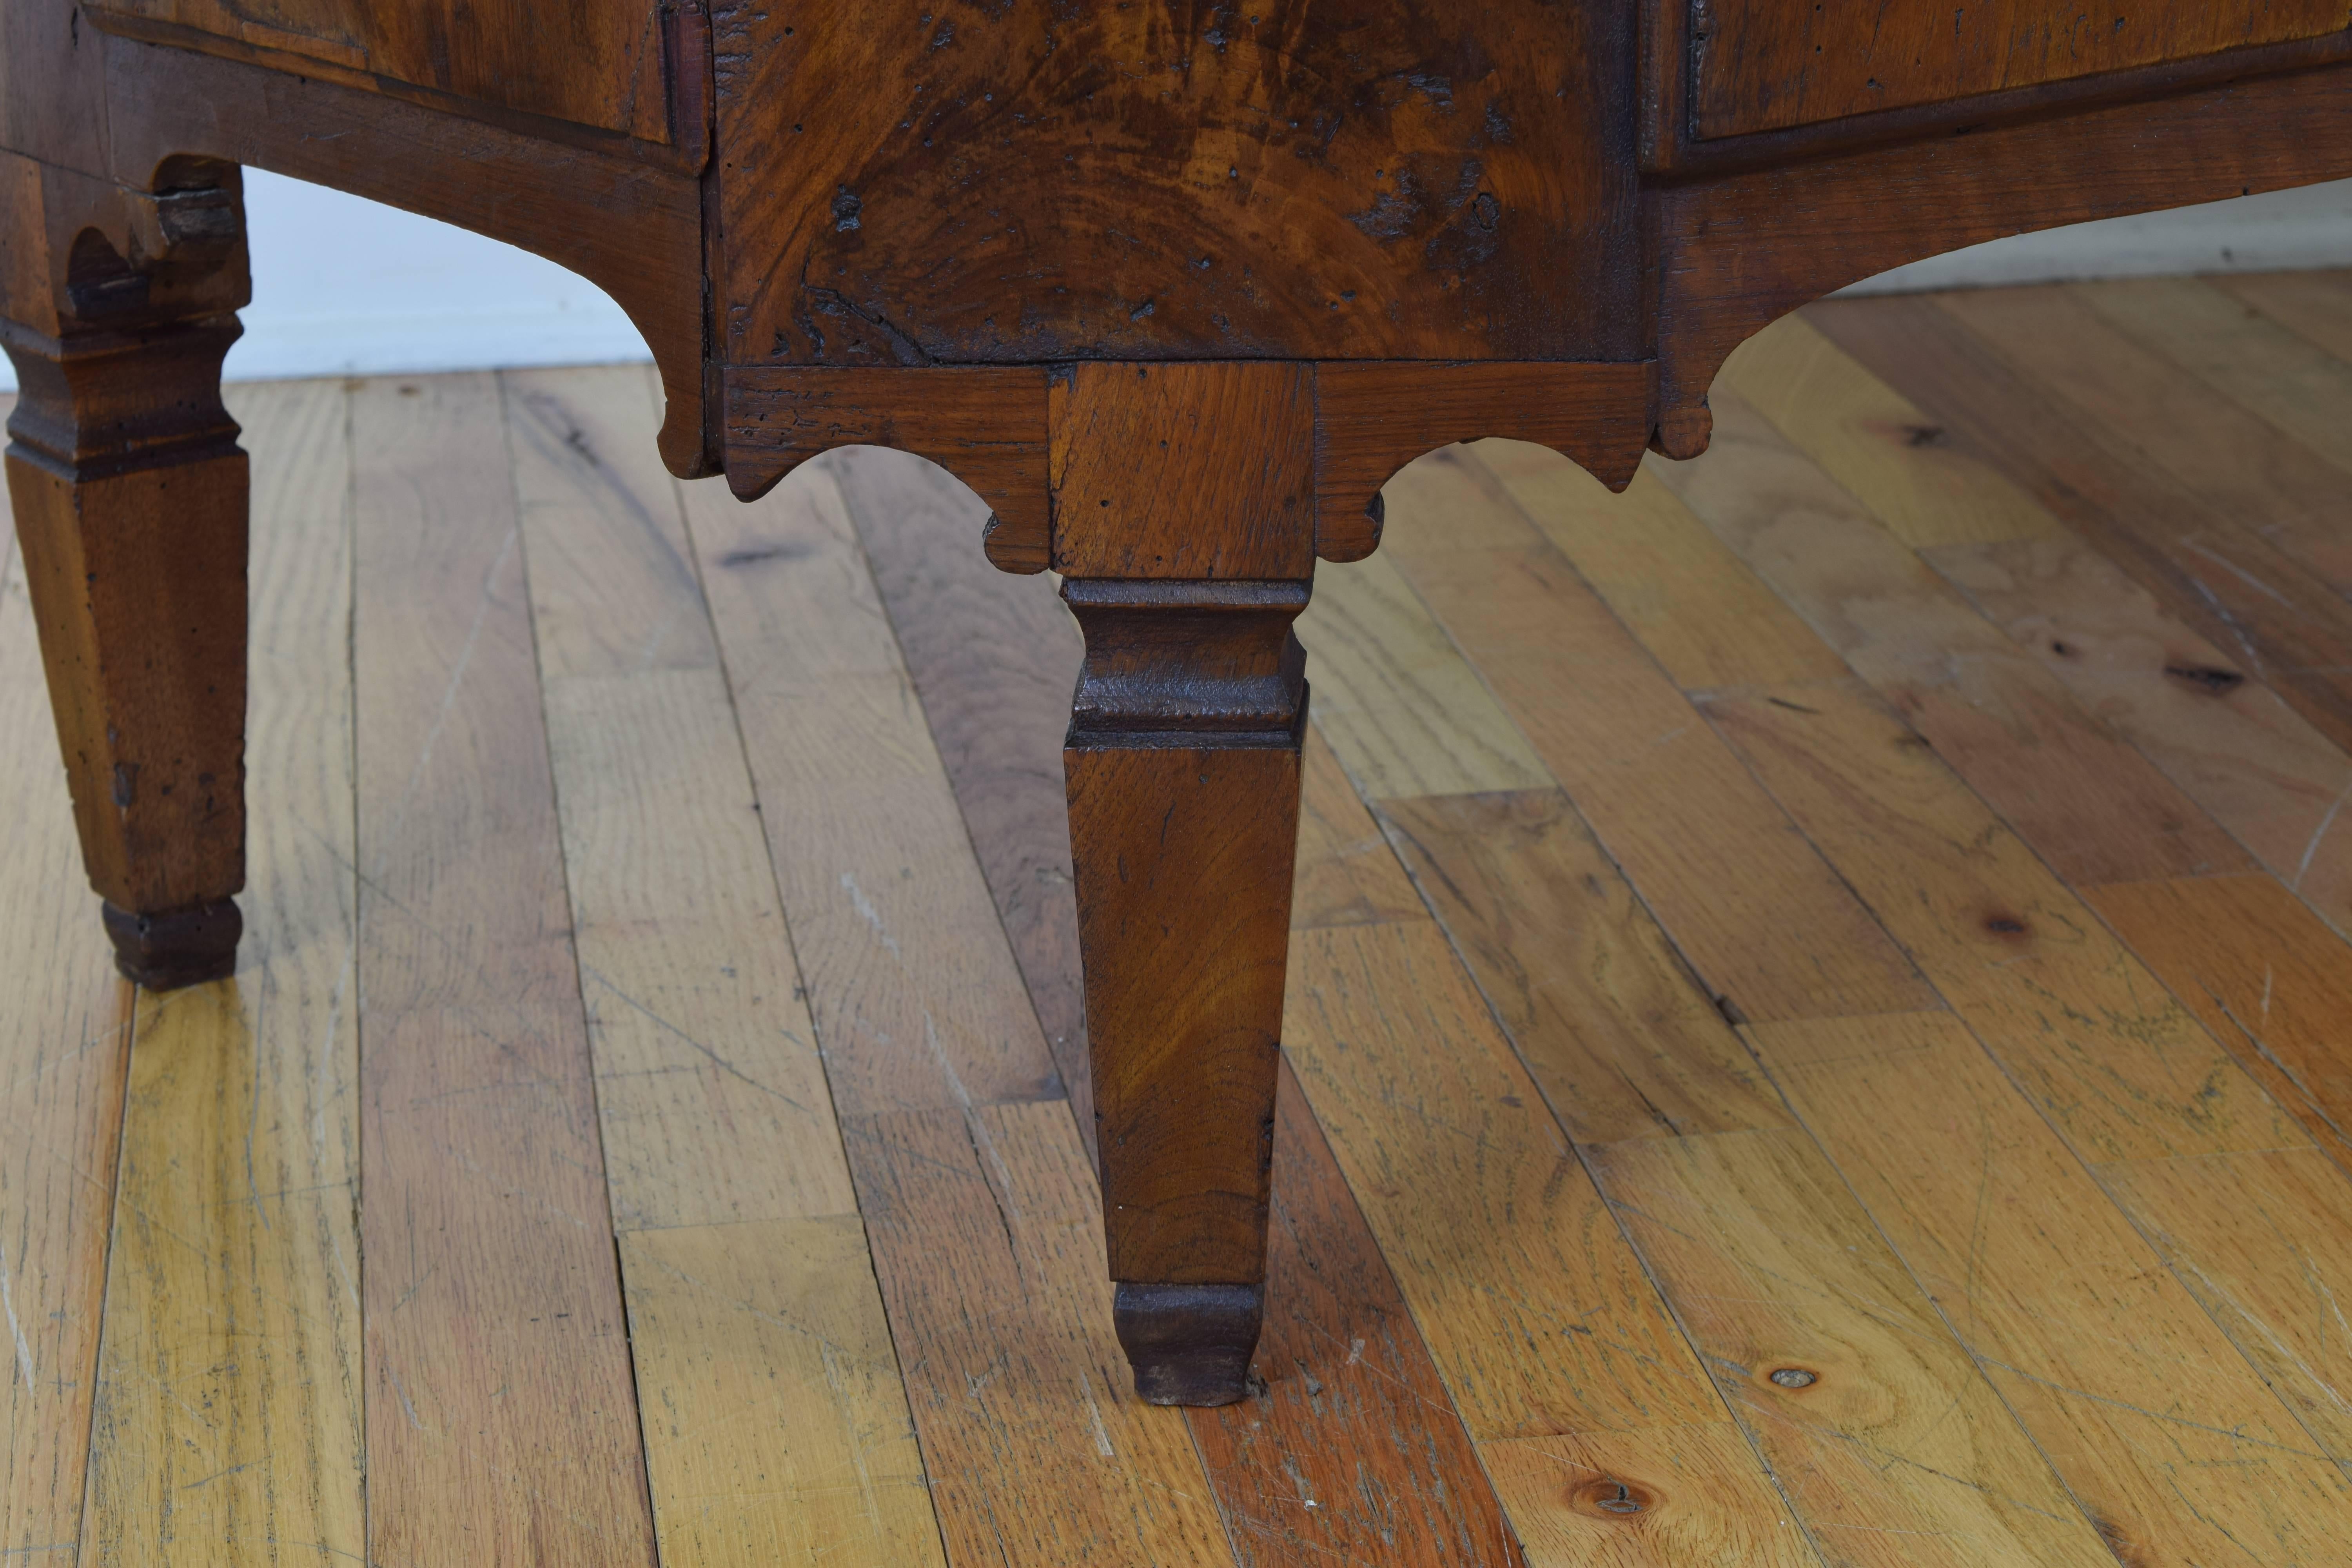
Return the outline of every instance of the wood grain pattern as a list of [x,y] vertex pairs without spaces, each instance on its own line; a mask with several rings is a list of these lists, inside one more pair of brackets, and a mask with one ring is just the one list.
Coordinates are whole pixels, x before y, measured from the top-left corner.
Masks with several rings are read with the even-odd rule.
[[52,705],[91,887],[116,908],[139,916],[219,904],[244,886],[243,730],[248,464],[218,395],[219,363],[239,330],[232,314],[143,322],[135,333],[74,331],[54,338],[0,322],[0,334],[25,388],[10,418],[6,467],[22,572],[40,632]]
[[[2179,620],[2115,565],[2076,541],[2054,539],[2019,545],[1931,552],[1932,564],[2105,721],[2161,768],[2273,873],[2340,929],[2352,930],[2352,825],[2344,825],[2339,803],[2352,794],[2352,760],[2261,680]],[[2131,879],[2075,876],[2078,884]]]
[[1476,551],[1449,547],[1433,532],[1418,542],[1398,529],[1387,546],[1420,595],[1486,680],[1713,994],[1746,1017],[1898,1011],[1928,1005],[1926,984],[1738,763],[1551,545]]
[[1704,394],[1728,353],[1758,330],[1801,304],[1896,264],[2006,235],[2110,216],[2211,201],[2343,174],[2347,107],[2328,71],[2314,70],[2169,90],[2146,102],[2103,105],[2059,115],[2028,113],[2012,123],[1970,126],[1966,136],[1933,135],[1679,183],[1659,190],[1654,209],[1664,255],[1658,297],[1659,450],[1681,458],[1704,450],[1709,426]]
[[[1595,1166],[1629,1232],[1740,1418],[1830,1562],[1864,1568],[1960,1567],[1989,1563],[2106,1566],[2114,1561],[2044,1458],[1944,1325],[1810,1135],[1791,1129],[1633,1141],[1596,1151]],[[1813,1374],[1811,1382],[1774,1382],[1774,1372]]]
[[950,1563],[1086,1562],[1156,1568],[1232,1564],[1234,1560],[1182,1414],[1136,1399],[1112,1324],[1097,1192],[1066,1106],[1040,1103],[844,1118],[844,1129]]
[[1774,1568],[1808,1568],[1823,1561],[1810,1539],[1778,1510],[1763,1508],[1749,1477],[1756,1456],[1735,1428],[1724,1426],[1655,1428],[1596,1436],[1572,1435],[1489,1441],[1479,1450],[1509,1507],[1533,1568],[1630,1568],[1716,1561]]
[[53,745],[32,614],[17,566],[12,526],[0,563],[0,731],[32,741],[0,747],[0,807],[13,825],[10,853],[0,858],[0,915],[11,950],[20,956],[9,1005],[0,1009],[0,1246],[5,1246],[5,1314],[13,1320],[5,1379],[0,1383],[0,1547],[31,1559],[74,1550],[81,1531],[90,1408],[98,1359],[113,1186],[100,1174],[115,1169],[133,1022],[134,992],[114,974],[105,942],[89,926],[69,803]]
[[[1312,1563],[1351,1552],[1397,1563],[1516,1563],[1517,1548],[1392,1277],[1288,1070],[1277,1094],[1265,1323],[1249,1397],[1239,1405],[1189,1415],[1237,1561],[1245,1563]],[[1070,1039],[1046,1026],[1068,1075],[1067,1045],[1083,1043],[1066,806],[1053,756],[1083,650],[1070,616],[1043,584],[1013,579],[942,543],[976,505],[936,469],[892,455],[848,451],[834,460],[982,862],[1042,1020],[1067,1016]],[[1427,919],[1410,883],[1319,735],[1307,736],[1293,927]],[[1085,1100],[1073,1096],[1082,1132],[1092,1131]]]
[[1082,637],[1050,580],[1013,581],[968,545],[981,521],[982,503],[941,469],[896,454],[849,449],[829,464],[857,532],[994,904],[1091,1156],[1095,1135],[1088,1071],[1061,747],[1084,651]]
[[[2304,442],[2226,395],[2214,384],[2135,339],[2101,312],[2076,289],[2052,286],[1956,291],[1937,296],[1937,306],[1963,321],[2046,388],[2131,442],[2135,449],[2221,515],[2275,544],[2341,593],[2352,586],[2352,536],[2341,469]],[[2326,291],[2293,284],[2314,274],[2250,276],[2243,289],[2222,284],[2251,302],[2275,300],[2293,323],[2313,319],[2295,308]]]
[[1897,538],[1915,547],[1991,542],[2048,534],[2058,526],[2046,510],[2002,472],[1964,447],[1954,447],[1945,431],[1916,405],[1799,317],[1781,321],[1746,342],[1725,363],[1719,381],[1739,395],[1832,479],[1857,499]]
[[744,507],[711,485],[687,489],[688,520],[715,624],[727,651],[730,687],[835,1108],[843,1119],[897,1109],[939,1109],[1060,1097],[1060,1080],[1018,973],[836,483],[822,463],[810,465],[759,502]]
[[719,1568],[854,1563],[865,1568],[944,1564],[945,1559],[903,1386],[859,1218],[845,1215],[627,1232],[619,1242],[662,1561]]
[[2303,1145],[2307,1142],[2084,906],[1893,713],[1869,693],[1812,685],[1775,702],[1769,692],[1710,698],[1706,713],[1980,1038],[2084,1157],[2095,1162]]
[[1653,366],[1643,364],[1333,363],[1317,366],[1316,553],[1332,563],[1360,560],[1376,549],[1381,533],[1380,491],[1395,472],[1416,458],[1450,443],[1496,437],[1532,443],[1564,455],[1613,489],[1631,478],[1647,436],[1646,405]]
[[[2352,1521],[2352,1485],[2160,1257],[1950,1014],[1757,1026],[1758,1047],[1898,1252],[2106,1538],[2199,1561],[2242,1553],[2260,1560],[2336,1553]],[[2192,1198],[2180,1208],[2221,1229],[2221,1209]],[[1781,1043],[1802,1035],[1794,1061],[1782,1068]],[[2218,1469],[2233,1477],[2224,1489],[2200,1484]]]
[[1552,781],[1517,729],[1388,557],[1320,570],[1313,600],[1298,621],[1298,637],[1309,654],[1313,721],[1366,799],[1547,787]]
[[815,1041],[759,826],[759,814],[676,493],[646,439],[657,417],[647,379],[636,366],[504,376],[504,405],[570,907],[594,1068],[604,1167],[616,1230],[842,1215],[855,1206]]
[[673,482],[651,460],[655,386],[636,367],[509,374],[503,386],[571,905],[597,1074],[596,1109],[625,1282],[656,1537],[665,1556],[704,1563],[941,1562],[914,1433],[756,814],[756,804]]
[[732,0],[712,6],[716,67],[723,358],[727,363],[1277,358],[1636,360],[1642,337],[1630,305],[1640,237],[1622,148],[1630,142],[1633,16],[1507,0],[1466,12],[1412,0],[1356,0],[1342,9],[1208,15],[1159,3],[1066,12],[1037,0],[973,13],[880,12],[871,26],[835,26]]
[[[2341,1164],[2317,1150],[2303,1149],[2209,1156],[2179,1161],[2129,1162],[2100,1168],[2098,1175],[2128,1208],[2187,1287],[2318,1440],[2322,1450],[2341,1463],[2352,1436],[2347,1407],[2352,1373],[2336,1310],[2348,1286],[2346,1261],[2352,1235]],[[2324,1514],[2317,1499],[2330,1494],[2314,1485],[2310,1529],[2343,1530],[2341,1497]]]
[[1487,442],[1477,447],[1475,456],[1678,685],[1685,690],[1755,681],[1787,682],[1844,677],[1847,665],[1763,582],[1715,557],[1722,551],[1681,497],[1685,477],[1706,468],[1705,463],[1650,466],[1635,476],[1622,497],[1609,496],[1584,476],[1526,445]]
[[1382,802],[1383,825],[1563,1128],[1580,1144],[1790,1125],[1789,1118],[1706,993],[1559,791],[1540,791]]
[[1055,570],[1077,578],[1294,580],[1311,577],[1315,560],[1315,379],[1313,366],[1267,361],[1150,365],[1082,363],[1056,371],[1049,395]]
[[643,334],[661,371],[667,405],[659,447],[672,472],[688,476],[719,471],[718,388],[706,386],[705,291],[677,283],[704,274],[702,209],[698,181],[677,169],[599,149],[556,142],[310,76],[289,76],[253,64],[108,37],[103,44],[111,166],[134,184],[147,181],[168,158],[202,155],[327,185],[505,240],[578,273],[608,292]]
[[2352,686],[2340,672],[2352,666],[2352,607],[2314,582],[2284,553],[2171,483],[2128,442],[2084,419],[2020,374],[1990,345],[1930,302],[1912,298],[1887,300],[1885,309],[1858,315],[1843,301],[1827,302],[1808,314],[1825,334],[1882,374],[1898,377],[1954,439],[1991,457],[2085,540],[2214,645],[2252,661],[2259,676],[2340,746],[2352,747]]
[[[2095,311],[2135,339],[2327,459],[2340,470],[2352,466],[2352,444],[2336,421],[2340,411],[2352,405],[2352,369],[2309,334],[2299,332],[2262,308],[2265,296],[2259,288],[2244,292],[2219,288],[2193,279],[2145,279],[2078,285],[2075,289]],[[2281,296],[2277,304],[2291,311],[2291,296]]]
[[1291,916],[1293,930],[1426,920],[1428,912],[1387,841],[1352,787],[1322,731],[1310,727],[1301,752],[1302,795]]
[[1901,0],[1873,5],[1844,0],[1822,6],[1792,0],[1710,0],[1692,8],[1706,30],[1693,58],[1692,118],[1698,137],[1733,136],[2201,56],[2236,47],[2317,37],[2352,25],[2352,7],[2335,0],[2118,0],[2092,14],[2064,0],[2026,0],[1988,10],[1970,7],[1953,14],[1934,0]]
[[[2246,856],[2202,809],[2192,781],[2165,772],[2095,717],[2105,710],[1989,621],[1735,393],[1716,397],[1717,441],[1709,455],[1661,474],[1738,558],[1716,563],[1744,576],[1751,567],[2063,877],[2076,884],[2245,868]],[[2043,556],[2077,547],[2069,535],[2047,535],[1996,546],[1950,546],[1933,554]],[[1760,668],[1748,679],[1758,685],[1778,684]]]
[[[257,9],[229,0],[101,0],[91,6],[93,20],[168,24],[187,42],[211,38],[287,54],[466,100],[657,142],[670,139],[659,12],[653,0],[565,0],[560,19],[523,4],[382,8],[352,0],[278,0]],[[543,47],[548,27],[560,26],[567,46],[559,58]]]
[[1071,748],[1065,752],[1096,1121],[1098,1132],[1112,1279],[1174,1284],[1256,1284],[1263,1277],[1275,1093],[1299,783],[1294,746],[1214,749],[1181,745]]
[[1044,367],[866,368],[853,370],[804,367],[730,368],[724,373],[726,465],[730,485],[742,499],[756,499],[801,462],[835,447],[867,444],[916,454],[940,465],[980,497],[988,513],[981,531],[989,559],[1001,570],[1026,574],[1045,570],[1051,552],[1046,372]]
[[352,403],[358,580],[370,587],[356,615],[360,853],[359,982],[370,1557],[388,1560],[560,1554],[583,1563],[646,1563],[653,1541],[578,984],[507,460],[494,382],[481,376],[363,385]]
[[1508,1523],[1469,1438],[1381,1249],[1348,1189],[1296,1078],[1286,1064],[1277,1100],[1265,1330],[1258,1344],[1251,1397],[1237,1405],[1190,1413],[1193,1434],[1224,1512],[1236,1562],[1244,1565],[1358,1560],[1386,1563],[1544,1564],[1519,1545],[1526,1527],[1515,1506]]
[[2272,878],[2258,875],[2118,885],[2085,889],[2084,895],[2131,949],[2321,1145],[2352,1156],[2352,1068],[2340,1049],[2342,1021],[2352,1000],[2342,939],[2322,928],[2310,910]]
[[1512,1058],[1437,930],[1421,923],[1301,931],[1294,939],[1284,1044],[1474,1438],[1480,1439],[1721,1422],[1722,1407],[1523,1068]]
[[347,398],[339,381],[233,387],[237,414],[254,427],[252,848],[254,871],[239,975],[227,983],[142,1000],[123,1128],[103,1356],[99,1363],[85,1541],[113,1563],[230,1562],[278,1547],[363,1557],[359,1130],[352,679],[349,638],[352,585]]

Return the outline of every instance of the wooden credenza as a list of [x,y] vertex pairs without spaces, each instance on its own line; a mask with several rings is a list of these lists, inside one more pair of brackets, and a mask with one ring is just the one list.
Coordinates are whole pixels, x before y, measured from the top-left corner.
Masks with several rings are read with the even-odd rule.
[[238,170],[247,163],[348,190],[515,242],[596,281],[644,330],[667,388],[664,458],[753,497],[831,447],[890,445],[940,462],[989,503],[985,552],[1008,572],[1056,571],[1087,643],[1066,751],[1097,1138],[1119,1331],[1146,1398],[1210,1404],[1239,1396],[1261,1317],[1269,1155],[1307,671],[1291,630],[1316,569],[1377,548],[1382,483],[1412,457],[1454,440],[1501,435],[1546,443],[1621,486],[1647,447],[1684,458],[1707,443],[1706,386],[1734,345],[1796,305],[1895,264],[2021,230],[2352,174],[2352,0],[1271,0],[1257,8],[1125,0],[939,0],[850,7],[773,0],[11,0],[0,12],[0,330],[24,388],[9,426],[8,479],[88,868],[125,974],[161,988],[233,973],[243,883],[247,472],[217,379],[248,292]]

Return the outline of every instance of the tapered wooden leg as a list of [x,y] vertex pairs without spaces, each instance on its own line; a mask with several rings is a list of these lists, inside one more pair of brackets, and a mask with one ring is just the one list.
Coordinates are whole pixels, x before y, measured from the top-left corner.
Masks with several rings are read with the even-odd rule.
[[[222,358],[239,329],[223,297],[242,301],[245,275],[234,191],[210,187],[150,196],[126,218],[118,194],[98,195],[89,214],[59,210],[76,193],[50,181],[44,210],[16,209],[0,219],[36,220],[64,247],[50,300],[9,300],[0,335],[20,380],[5,461],[23,572],[31,599],[87,870],[103,902],[103,922],[124,975],[160,990],[230,973],[242,923],[232,898],[243,886],[247,467],[218,392]],[[139,254],[142,216],[152,257]]]
[[1313,569],[1313,384],[1310,366],[1259,362],[1171,365],[1081,364],[1056,375],[1050,395],[1054,560],[1087,646],[1065,756],[1092,1079],[1117,1330],[1142,1398],[1162,1404],[1220,1405],[1242,1398],[1262,1319],[1269,1178],[1307,690],[1293,621],[1307,602]]
[[1289,626],[1308,598],[1307,583],[1068,582],[1064,595],[1085,629],[1087,655],[1065,754],[1094,1089],[1118,1331],[1143,1398],[1163,1404],[1215,1405],[1240,1399],[1260,1325],[1273,1121],[1307,700],[1302,652]]

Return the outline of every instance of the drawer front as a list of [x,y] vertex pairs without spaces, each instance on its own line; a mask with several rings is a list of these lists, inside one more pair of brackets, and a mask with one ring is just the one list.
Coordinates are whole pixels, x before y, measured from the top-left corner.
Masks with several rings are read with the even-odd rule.
[[668,141],[659,0],[98,0],[88,7],[125,32],[201,47],[216,40],[239,54],[257,49],[313,61],[368,79],[419,89],[499,110],[539,116],[656,142]]
[[2010,0],[2004,5],[1960,0],[1689,0],[1692,131],[1701,141],[1813,124],[1857,115],[2078,79],[2105,72],[2186,60],[2242,47],[2316,37],[2352,26],[2352,0]]

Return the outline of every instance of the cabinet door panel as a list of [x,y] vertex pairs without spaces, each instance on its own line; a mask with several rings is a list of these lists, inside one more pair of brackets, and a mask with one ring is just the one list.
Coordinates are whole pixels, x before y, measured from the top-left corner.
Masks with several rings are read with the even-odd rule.
[[1693,129],[1701,139],[1739,135],[2201,57],[2240,47],[2320,37],[2352,25],[2351,0],[1691,0]]
[[463,100],[656,142],[668,141],[662,70],[661,0],[99,0],[90,9],[133,23],[159,24],[253,48],[278,51],[399,84],[446,93]]

